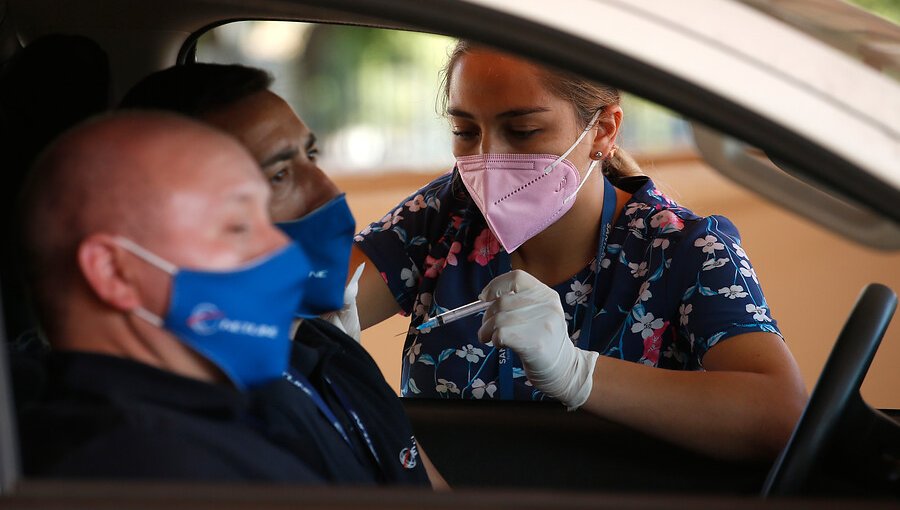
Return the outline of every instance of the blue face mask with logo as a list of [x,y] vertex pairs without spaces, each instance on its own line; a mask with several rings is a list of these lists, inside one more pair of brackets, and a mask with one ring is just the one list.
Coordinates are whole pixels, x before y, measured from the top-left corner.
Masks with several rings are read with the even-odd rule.
[[347,279],[351,245],[355,231],[355,221],[347,204],[345,195],[341,194],[317,209],[294,221],[275,223],[283,232],[302,248],[309,260],[308,278],[305,284],[303,298],[296,311],[297,316],[305,318],[315,317],[327,312],[341,309],[343,305],[344,287]]
[[166,328],[192,349],[217,366],[240,389],[250,388],[280,377],[288,367],[290,354],[290,329],[294,313],[303,295],[309,264],[300,247],[293,243],[234,269],[221,271],[199,270],[180,268],[128,239],[118,236],[116,243],[150,264],[172,275],[172,288],[167,311],[164,319],[143,308],[136,309],[135,314],[154,325]]

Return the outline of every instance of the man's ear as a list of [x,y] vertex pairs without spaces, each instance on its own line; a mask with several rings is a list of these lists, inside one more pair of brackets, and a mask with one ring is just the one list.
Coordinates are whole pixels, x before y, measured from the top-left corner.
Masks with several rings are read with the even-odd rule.
[[133,310],[141,305],[141,299],[136,290],[134,273],[127,259],[128,253],[115,242],[113,236],[106,234],[93,234],[82,240],[77,249],[77,262],[80,270],[88,285],[99,299],[113,308],[124,311],[129,311]]
[[594,154],[599,151],[606,157],[615,145],[616,140],[623,117],[623,112],[620,106],[616,104],[612,104],[605,107],[599,116],[596,122],[597,129],[592,141],[591,154]]

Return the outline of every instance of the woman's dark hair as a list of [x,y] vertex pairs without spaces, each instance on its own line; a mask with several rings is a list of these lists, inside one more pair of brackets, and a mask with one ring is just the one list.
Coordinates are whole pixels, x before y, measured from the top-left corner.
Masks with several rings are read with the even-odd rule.
[[176,112],[193,117],[198,117],[251,95],[268,89],[273,81],[272,77],[264,70],[238,65],[229,65],[202,63],[178,65],[150,74],[131,88],[119,104],[119,108],[140,109],[157,109]]
[[[590,81],[568,72],[557,70],[552,71],[548,69],[542,76],[543,83],[551,93],[571,103],[582,124],[586,126],[597,111],[611,105],[618,105],[620,101],[620,93],[616,88]],[[622,148],[616,147],[608,158],[604,159],[602,168],[605,175],[614,180],[624,177],[644,175],[639,166]],[[481,50],[493,51],[488,48],[475,45],[465,40],[459,40],[451,52],[442,73],[442,96],[443,108],[445,112],[449,97],[451,76],[454,68],[461,58],[472,51]]]

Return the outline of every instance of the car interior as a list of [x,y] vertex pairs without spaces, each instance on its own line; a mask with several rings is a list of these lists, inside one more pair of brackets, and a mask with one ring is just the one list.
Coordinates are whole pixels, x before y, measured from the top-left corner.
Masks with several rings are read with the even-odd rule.
[[[58,3],[48,0],[0,0],[0,123],[2,130],[4,233],[15,231],[15,204],[24,166],[60,130],[111,106],[142,76],[165,67],[209,60],[272,67],[275,59],[297,60],[317,28],[368,41],[360,30],[407,33],[413,36],[469,39],[622,88],[636,105],[647,101],[649,123],[670,123],[668,151],[635,151],[645,170],[699,210],[724,210],[741,227],[772,302],[785,303],[780,320],[812,397],[787,446],[774,463],[730,461],[708,457],[610,421],[549,402],[403,399],[417,437],[455,492],[284,487],[280,486],[34,480],[22,478],[15,416],[39,391],[42,375],[34,356],[46,348],[35,334],[18,264],[8,243],[2,248],[0,334],[8,348],[0,349],[0,508],[121,507],[279,508],[288,506],[390,508],[519,506],[527,508],[637,507],[737,507],[813,505],[827,497],[860,509],[894,505],[900,493],[900,327],[892,324],[900,278],[900,188],[790,125],[614,47],[589,40],[549,17],[542,23],[528,14],[540,10],[527,2],[372,0],[155,1],[96,0]],[[402,169],[407,153],[358,164],[381,166],[367,175],[338,162],[351,160],[346,145],[373,139],[371,132],[337,125],[333,144],[322,143],[334,163],[333,180],[346,191],[360,228],[379,217],[405,195],[448,169],[448,149],[432,160],[423,155]],[[302,45],[284,57],[223,52],[226,28],[245,38],[253,26],[240,23],[265,21],[302,26],[300,44],[283,28],[270,28],[273,43]],[[397,386],[406,318],[397,317],[364,333],[363,339],[392,385]],[[435,112],[432,88],[415,100],[387,102],[388,107],[416,109],[412,124],[431,121],[439,134],[443,121]],[[303,97],[294,107],[313,127],[347,103]],[[572,1],[569,7],[618,9],[636,17],[639,9],[614,1]],[[445,57],[432,38],[400,45],[432,48],[428,57],[439,65]],[[406,140],[410,131],[377,142],[431,148],[426,139]],[[287,68],[270,67],[278,86],[297,86]],[[900,26],[878,33],[900,49]],[[746,1],[739,6],[765,13],[769,2]],[[59,126],[34,120],[59,119]],[[886,171],[900,174],[896,163]]]

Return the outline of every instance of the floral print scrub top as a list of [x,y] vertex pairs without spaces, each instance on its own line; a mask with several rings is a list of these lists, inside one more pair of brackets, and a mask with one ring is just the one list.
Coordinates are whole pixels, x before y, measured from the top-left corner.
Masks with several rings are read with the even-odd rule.
[[[616,185],[633,194],[611,230],[605,251],[569,279],[553,287],[559,293],[572,341],[577,345],[586,314],[592,315],[588,347],[606,356],[669,369],[701,370],[703,356],[712,346],[732,336],[750,332],[770,332],[780,335],[735,227],[722,216],[699,217],[661,194],[647,177],[624,178]],[[378,268],[405,315],[411,315],[411,326],[406,337],[400,389],[404,397],[499,399],[499,358],[508,356],[507,352],[482,343],[476,338],[483,314],[469,317],[432,330],[416,331],[415,326],[440,313],[471,302],[494,277],[511,270],[508,256],[495,237],[454,171],[436,179],[403,201],[380,221],[367,226],[354,240]],[[527,380],[517,358],[513,356],[512,393],[516,400],[538,400],[546,397]],[[599,266],[600,278],[593,278]]]

